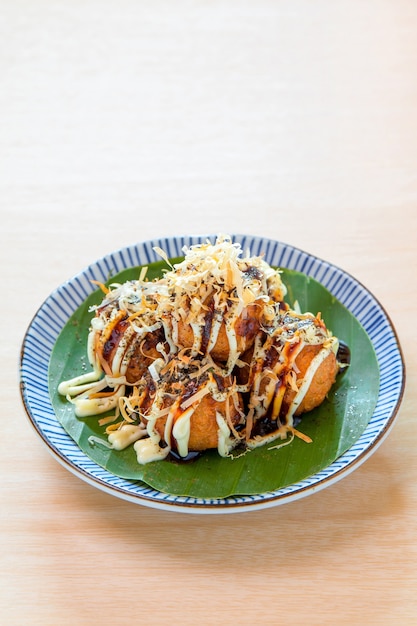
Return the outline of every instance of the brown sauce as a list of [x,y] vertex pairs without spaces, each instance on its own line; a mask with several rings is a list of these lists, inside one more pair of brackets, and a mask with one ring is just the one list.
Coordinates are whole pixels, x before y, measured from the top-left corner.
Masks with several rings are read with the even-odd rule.
[[123,319],[115,325],[108,340],[106,342],[103,348],[103,357],[106,361],[110,363],[115,350],[116,350],[119,343],[129,324],[127,320]]
[[198,451],[192,451],[188,453],[186,457],[181,457],[175,450],[171,450],[167,458],[169,460],[178,464],[184,464],[192,462],[196,460],[202,456],[202,452]]
[[[337,353],[337,360],[342,366],[346,366],[350,365],[351,359],[351,353],[350,349],[347,344],[342,341],[339,340],[339,347]],[[343,367],[342,371],[345,369]]]

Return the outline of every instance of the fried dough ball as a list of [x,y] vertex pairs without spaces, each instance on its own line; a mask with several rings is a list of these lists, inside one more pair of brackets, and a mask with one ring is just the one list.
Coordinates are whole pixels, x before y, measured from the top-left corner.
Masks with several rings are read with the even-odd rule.
[[320,317],[316,317],[311,314],[299,314],[289,310],[279,312],[275,329],[269,335],[259,336],[253,348],[241,356],[241,366],[236,371],[236,376],[240,385],[245,385],[251,394],[249,403],[256,420],[266,417],[272,421],[279,419],[283,424],[291,422],[292,418],[315,408],[322,403],[335,381],[339,368],[336,355],[338,342],[328,331]]
[[218,448],[221,426],[219,419],[225,424],[231,436],[239,437],[234,429],[244,420],[243,406],[241,394],[232,390],[232,377],[223,377],[206,372],[200,377],[189,377],[189,373],[196,374],[199,368],[193,363],[190,370],[187,365],[174,358],[161,369],[159,379],[156,384],[148,372],[142,379],[141,406],[140,410],[142,422],[147,425],[152,423],[152,429],[158,433],[162,441],[174,449],[178,448],[176,437],[176,426],[182,418],[189,421],[189,431],[186,435],[186,451],[201,451],[213,448]]
[[[336,357],[335,352],[330,352],[321,364],[315,373],[304,397],[293,415],[299,416],[304,413],[312,410],[322,404],[335,381],[339,368]],[[307,373],[313,359],[323,347],[319,345],[306,345],[295,360],[295,364],[297,371],[296,378],[299,386]],[[296,391],[290,387],[285,392],[282,405],[284,412],[289,409],[296,395]]]
[[157,348],[158,345],[162,345],[164,338],[163,331],[160,329],[151,333],[147,333],[143,339],[135,344],[129,355],[125,376],[128,383],[133,384],[138,381],[144,374],[147,369],[155,360],[161,356],[161,352]]
[[286,289],[281,280],[279,272],[266,263],[261,256],[240,258],[242,251],[239,244],[233,244],[230,236],[220,235],[214,244],[208,242],[192,246],[185,250],[184,260],[171,266],[171,271],[165,272],[163,280],[164,286],[156,297],[166,327],[172,335],[172,341],[178,348],[187,347],[193,348],[193,356],[210,354],[215,361],[232,365],[241,353],[250,347],[261,327],[271,319],[271,312],[275,305],[283,301]]
[[208,308],[205,323],[200,326],[199,336],[191,325],[182,321],[178,322],[178,342],[181,347],[191,347],[194,345],[201,355],[209,353],[214,360],[221,362],[225,362],[229,359],[231,348],[230,342],[236,340],[236,349],[237,353],[241,353],[247,350],[253,343],[260,329],[263,311],[262,303],[254,303],[245,307],[234,323],[229,320],[222,320],[215,343],[212,347],[210,341],[215,326],[212,309]]
[[95,354],[99,359],[103,368],[109,375],[116,376],[120,374],[125,375],[127,383],[133,384],[140,380],[151,363],[162,355],[157,348],[158,345],[164,345],[165,340],[162,328],[139,335],[132,327],[125,311],[115,310],[109,317],[100,331],[96,331],[94,348]]
[[138,281],[128,281],[107,292],[103,301],[96,309],[96,314],[91,323],[89,343],[91,343],[90,362],[99,364],[106,375],[115,377],[124,375],[127,383],[131,385],[138,382],[155,359],[161,357],[161,350],[166,353],[169,349],[163,329],[162,323],[157,316],[156,294],[159,287],[155,284]]
[[[241,419],[241,412],[236,407],[232,398],[220,401],[216,400],[213,396],[207,395],[199,402],[190,419],[190,432],[188,442],[188,451],[202,451],[217,448],[219,441],[219,426],[216,419],[216,412],[225,415],[227,410],[230,414],[230,418],[233,426],[237,426]],[[158,419],[154,425],[162,439],[164,435],[167,417],[163,417]],[[184,411],[178,410],[174,416],[173,427],[175,426],[176,420],[180,418]],[[176,448],[176,442],[173,436],[171,436],[171,444],[174,449]],[[228,409],[225,408],[228,403]]]

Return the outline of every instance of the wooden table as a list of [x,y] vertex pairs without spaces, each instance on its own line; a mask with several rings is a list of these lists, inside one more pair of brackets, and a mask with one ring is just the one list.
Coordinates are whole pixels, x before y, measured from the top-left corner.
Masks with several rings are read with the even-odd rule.
[[[342,624],[417,625],[417,360],[416,356],[417,106],[417,5],[410,0],[371,2],[185,1],[30,1],[4,2],[1,12],[0,186],[2,285],[2,324],[1,551],[0,622],[5,625],[176,624]],[[17,375],[19,352],[25,330],[36,310],[54,288],[104,254],[125,245],[156,237],[199,232],[241,232],[280,239],[343,267],[369,288],[388,312],[398,332],[407,366],[407,388],[393,433],[364,465],[340,482],[312,496],[280,507],[234,515],[192,515],[154,510],[117,499],[79,480],[55,461],[30,426],[19,396]]]

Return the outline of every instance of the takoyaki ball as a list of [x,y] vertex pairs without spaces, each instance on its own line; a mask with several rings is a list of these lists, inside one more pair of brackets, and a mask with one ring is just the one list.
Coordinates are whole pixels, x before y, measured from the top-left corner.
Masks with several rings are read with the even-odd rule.
[[189,444],[190,451],[201,451],[218,447],[219,439],[219,426],[216,420],[216,413],[218,412],[225,417],[226,411],[226,405],[229,404],[228,409],[233,426],[236,427],[240,422],[242,413],[238,411],[232,398],[227,399],[220,402],[209,395],[204,397],[196,409],[191,418],[191,426]]
[[143,284],[139,281],[128,281],[107,293],[102,303],[95,309],[96,314],[91,323],[91,333],[89,343],[91,351],[89,355],[92,362],[99,363],[106,374],[114,377],[125,376],[128,383],[132,384],[138,381],[152,362],[161,355],[157,348],[158,344],[165,344],[165,338],[162,328],[162,324],[156,317],[156,303],[153,289],[150,283]]
[[[142,338],[136,341],[130,354],[127,355],[126,379],[129,384],[133,384],[140,380],[149,366],[157,359],[161,357],[161,353],[157,348],[158,345],[163,345],[164,339],[164,333],[160,328],[159,330],[148,333]],[[165,345],[166,352],[168,349],[167,345]]]
[[[210,395],[206,395],[200,401],[191,416],[190,421],[190,432],[188,442],[188,451],[202,451],[217,448],[219,443],[219,426],[215,415],[219,413],[224,417],[226,413],[226,405],[229,405],[228,409],[231,421],[234,427],[238,425],[241,419],[241,414],[235,405],[234,401],[230,397],[225,400],[219,401]],[[166,416],[157,420],[155,424],[155,428],[163,440],[165,433],[165,429],[167,418]],[[179,409],[175,412],[172,427],[174,428],[175,423],[185,411]],[[170,444],[175,451],[176,448],[176,441],[172,434]]]
[[164,335],[162,329],[140,335],[132,327],[124,311],[119,311],[118,316],[108,323],[101,334],[97,336],[95,350],[106,372],[114,376],[124,375],[128,384],[133,384],[139,380],[153,361],[162,355],[157,349],[158,344],[164,343]]
[[[205,371],[199,376],[194,376],[202,370],[201,365],[193,363],[190,367],[174,357],[159,372],[158,381],[154,380],[148,370],[141,382],[141,419],[147,425],[151,422],[152,427],[166,444],[176,451],[178,443],[175,438],[175,425],[184,417],[185,433],[189,422],[189,434],[186,443],[189,451],[200,451],[218,447],[220,432],[229,429],[232,440],[236,434],[235,427],[244,420],[243,404],[240,394],[232,388],[232,377],[223,377]],[[227,428],[220,428],[226,424]],[[219,415],[222,419],[218,422]]]
[[226,362],[229,358],[234,341],[236,341],[236,352],[240,354],[246,350],[252,345],[254,340],[260,329],[263,311],[263,303],[257,302],[245,307],[235,321],[226,318],[221,321],[216,340],[213,346],[211,344],[212,333],[216,331],[216,323],[213,319],[213,315],[208,313],[207,318],[205,323],[199,327],[199,335],[196,335],[191,325],[182,321],[178,322],[178,344],[182,347],[190,347],[194,346],[199,353],[204,355],[209,353],[215,361]]
[[[335,353],[331,350],[328,355],[319,366],[314,375],[307,391],[302,401],[294,413],[297,416],[309,411],[319,406],[325,399],[336,379],[339,367]],[[297,382],[298,387],[306,375],[313,359],[323,347],[320,345],[306,345],[295,359]],[[289,408],[296,395],[296,391],[288,386],[283,399],[283,407],[284,411]]]
[[[262,340],[261,334],[254,347],[240,357],[240,367],[235,369],[234,374],[240,386],[245,385],[251,392],[250,403],[259,419],[271,411],[275,393],[283,394],[282,404],[278,404],[280,417],[285,418],[289,413],[297,415],[312,410],[322,403],[335,381],[339,368],[335,352],[337,340],[330,335],[321,321],[307,314],[299,318],[293,315],[288,319],[284,313],[285,326],[277,327],[276,332]],[[312,361],[320,352],[319,361]],[[298,341],[294,331],[301,334]],[[297,399],[297,393],[301,388],[301,395]],[[304,379],[308,388],[302,387]],[[301,347],[299,341],[303,341]]]

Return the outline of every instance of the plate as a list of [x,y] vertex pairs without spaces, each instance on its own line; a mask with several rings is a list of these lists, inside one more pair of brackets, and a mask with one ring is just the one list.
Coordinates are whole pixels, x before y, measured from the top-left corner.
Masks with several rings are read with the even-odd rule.
[[[132,480],[140,480],[156,489],[173,495],[209,499],[221,499],[234,495],[247,495],[276,490],[298,482],[326,468],[353,445],[363,432],[373,414],[378,398],[380,377],[378,364],[372,344],[366,332],[353,315],[319,282],[301,272],[281,268],[282,279],[287,288],[286,300],[291,308],[296,300],[302,311],[320,312],[329,327],[350,351],[339,357],[351,358],[349,367],[342,369],[323,403],[314,410],[304,415],[298,430],[311,439],[314,445],[308,445],[297,436],[291,441],[291,445],[277,445],[277,441],[257,448],[246,454],[224,459],[215,450],[207,451],[191,463],[168,461],[139,465],[133,445],[121,451],[109,450],[106,446],[91,442],[103,441],[105,426],[100,426],[97,416],[82,418],[75,417],[74,405],[58,393],[59,384],[90,369],[87,358],[88,333],[94,313],[90,308],[103,300],[102,289],[95,290],[71,316],[56,340],[49,362],[49,392],[56,417],[66,431],[88,457],[115,476]],[[136,266],[111,276],[108,283],[121,283],[138,278],[144,266]],[[167,266],[165,260],[146,265],[148,279],[158,278]]]
[[252,255],[264,254],[266,261],[272,265],[300,272],[317,280],[355,317],[367,334],[376,356],[380,380],[374,409],[366,426],[352,446],[327,466],[301,480],[275,490],[247,495],[230,496],[219,499],[171,495],[150,487],[141,481],[126,479],[113,474],[84,454],[57,419],[48,386],[48,370],[54,347],[62,330],[72,315],[96,288],[90,281],[105,282],[109,277],[131,267],[152,263],[160,259],[152,248],[157,247],[164,249],[169,257],[180,257],[183,248],[216,237],[205,236],[179,237],[143,242],[121,249],[102,258],[62,285],[50,295],[37,312],[27,330],[22,346],[20,375],[22,399],[32,425],[57,460],[77,476],[108,493],[136,503],[160,509],[196,513],[229,513],[260,509],[278,505],[309,495],[336,482],[358,467],[373,453],[388,434],[395,420],[404,390],[405,372],[401,350],[394,327],[382,306],[366,288],[340,268],[287,244],[269,239],[242,235],[233,235],[233,239]]

